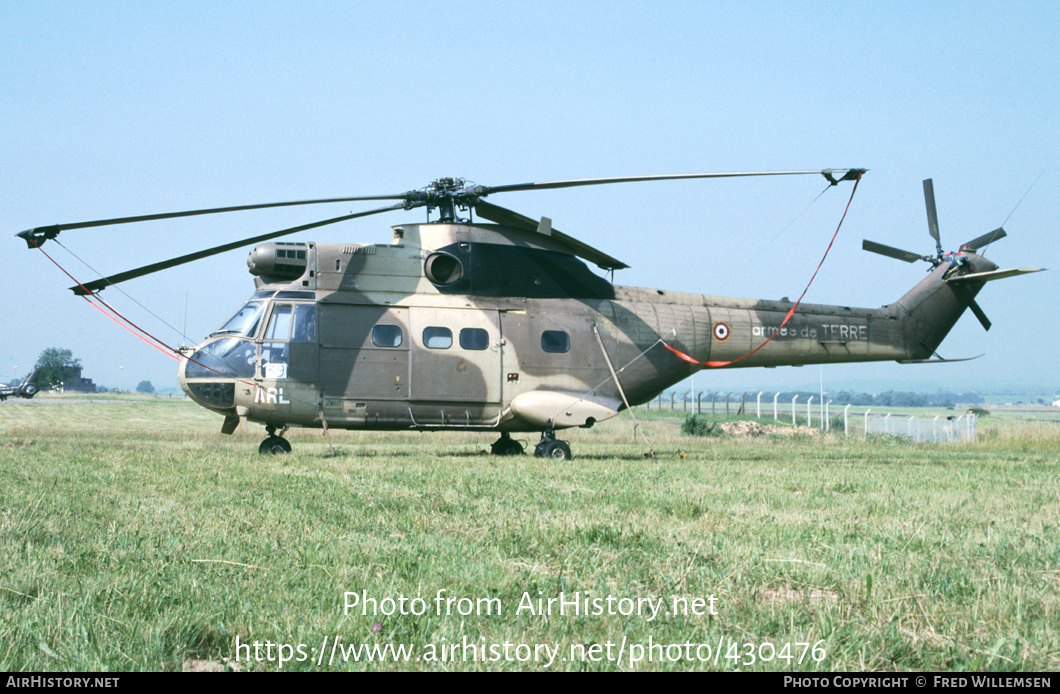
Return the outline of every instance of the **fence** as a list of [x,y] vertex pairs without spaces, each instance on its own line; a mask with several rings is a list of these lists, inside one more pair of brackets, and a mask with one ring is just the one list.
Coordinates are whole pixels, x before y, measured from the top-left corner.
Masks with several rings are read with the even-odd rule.
[[[865,435],[888,435],[909,438],[916,442],[954,443],[964,441],[974,441],[976,437],[976,416],[970,413],[955,418],[938,416],[933,418],[896,416],[891,414],[871,416],[870,411],[866,411],[863,416],[864,420],[863,430]],[[849,436],[849,419],[847,432]]]
[[[851,405],[845,405],[841,417],[844,435],[886,435],[906,437],[916,442],[950,443],[976,440],[976,416],[970,413],[956,417],[938,415],[934,417],[887,414],[872,414],[871,408],[861,413],[850,414]],[[740,393],[738,404],[731,393],[697,393],[690,399],[691,390],[680,394],[675,390],[643,405],[647,409],[665,409],[700,414],[707,412],[715,416],[724,412],[725,416],[753,415],[762,420],[764,408],[768,419],[770,406],[768,396],[763,409],[763,391],[756,393]],[[831,400],[814,402],[816,396],[810,396],[805,403],[798,402],[800,396],[796,395],[789,403],[779,403],[779,392],[772,396],[772,419],[777,421],[790,419],[793,426],[803,424],[810,427],[816,426],[823,431],[831,431],[832,427],[840,425],[840,415],[831,416]],[[855,422],[858,417],[863,418],[863,422]]]

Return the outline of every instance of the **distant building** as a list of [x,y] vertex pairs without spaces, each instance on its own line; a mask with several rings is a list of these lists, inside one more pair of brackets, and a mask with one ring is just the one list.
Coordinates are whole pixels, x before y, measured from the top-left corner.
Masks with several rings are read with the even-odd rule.
[[81,376],[82,369],[78,367],[76,368],[71,368],[67,370],[67,376],[63,382],[63,392],[72,392],[95,393],[97,389],[96,386],[92,380]]
[[1052,406],[1056,407],[1060,407],[1060,399],[1056,399],[1052,404]]

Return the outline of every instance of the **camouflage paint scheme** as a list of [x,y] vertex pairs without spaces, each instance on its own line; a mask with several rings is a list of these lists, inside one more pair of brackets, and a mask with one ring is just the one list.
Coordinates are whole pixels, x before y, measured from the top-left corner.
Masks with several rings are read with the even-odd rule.
[[950,275],[996,270],[996,264],[966,250],[966,262],[955,269],[944,262],[899,300],[877,309],[801,304],[789,322],[780,328],[792,302],[724,297],[615,286],[589,270],[562,239],[523,228],[477,223],[431,223],[394,226],[392,244],[263,243],[248,258],[263,312],[251,333],[235,337],[214,333],[179,370],[180,386],[198,403],[225,416],[224,432],[231,433],[242,419],[274,426],[391,429],[480,429],[507,432],[589,427],[624,410],[623,395],[611,374],[612,366],[629,405],[642,404],[701,368],[666,350],[661,339],[700,362],[737,360],[777,333],[760,351],[726,368],[929,359],[984,283],[949,284]]

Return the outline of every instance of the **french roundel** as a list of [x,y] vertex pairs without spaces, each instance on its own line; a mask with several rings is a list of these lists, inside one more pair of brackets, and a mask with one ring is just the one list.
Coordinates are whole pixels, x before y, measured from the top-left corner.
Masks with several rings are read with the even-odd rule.
[[714,339],[720,342],[729,339],[731,332],[727,323],[721,322],[716,322],[713,327],[713,335]]

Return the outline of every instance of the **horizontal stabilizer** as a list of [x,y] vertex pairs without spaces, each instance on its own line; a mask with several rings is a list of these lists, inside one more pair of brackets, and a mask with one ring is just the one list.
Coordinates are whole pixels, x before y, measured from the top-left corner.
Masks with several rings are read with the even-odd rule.
[[944,281],[949,283],[957,283],[970,281],[983,282],[1006,278],[1046,270],[1043,268],[1015,268],[1006,270],[997,270],[985,272],[973,273],[949,278]]

